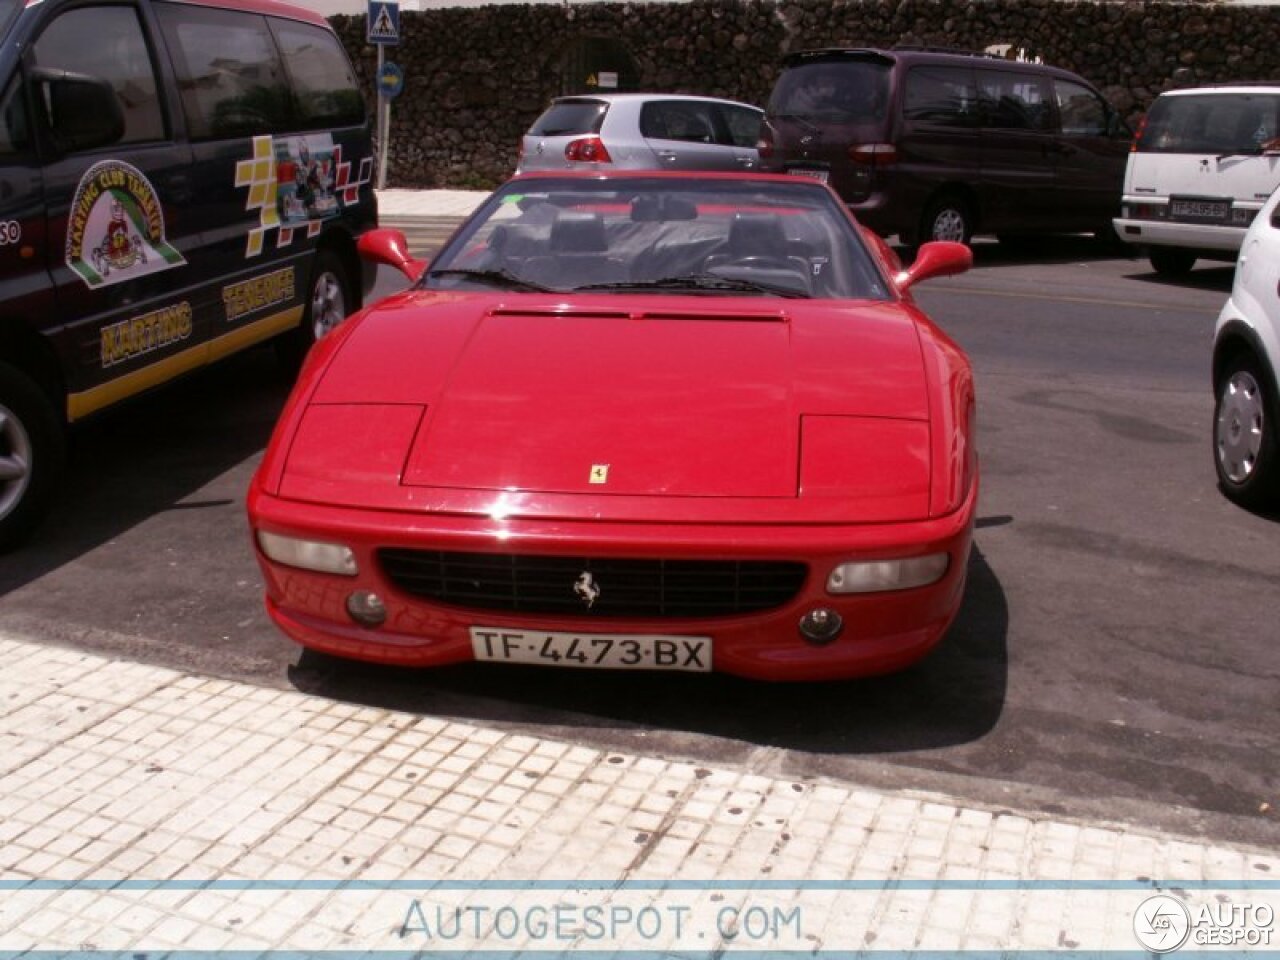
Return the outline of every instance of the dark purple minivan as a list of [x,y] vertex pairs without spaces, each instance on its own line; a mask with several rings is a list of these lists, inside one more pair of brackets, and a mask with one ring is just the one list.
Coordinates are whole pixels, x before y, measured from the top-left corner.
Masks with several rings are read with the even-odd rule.
[[1131,132],[1114,108],[1085,79],[1059,68],[985,55],[910,48],[813,50],[788,55],[769,101],[759,149],[762,169],[811,176],[830,182],[860,221],[884,236],[896,235],[906,244],[938,239],[967,242],[975,231],[1011,237],[1035,233],[1093,232],[1110,237],[1111,219],[1118,211]]

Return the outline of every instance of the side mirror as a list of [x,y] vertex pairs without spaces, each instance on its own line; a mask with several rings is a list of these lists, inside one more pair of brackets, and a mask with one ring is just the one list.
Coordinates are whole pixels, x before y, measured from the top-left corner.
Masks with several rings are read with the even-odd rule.
[[388,228],[382,228],[369,231],[361,235],[357,243],[357,251],[362,258],[371,262],[397,268],[413,282],[417,282],[427,269],[428,261],[411,257],[409,253],[406,238],[401,231]]
[[97,77],[65,71],[38,68],[32,71],[32,78],[37,85],[37,97],[46,109],[56,149],[62,153],[81,151],[111,144],[123,138],[125,124],[120,105],[109,82]]
[[905,291],[919,282],[932,278],[962,273],[971,268],[973,261],[972,249],[964,244],[955,242],[936,241],[923,244],[911,265],[897,274],[894,279],[900,291]]

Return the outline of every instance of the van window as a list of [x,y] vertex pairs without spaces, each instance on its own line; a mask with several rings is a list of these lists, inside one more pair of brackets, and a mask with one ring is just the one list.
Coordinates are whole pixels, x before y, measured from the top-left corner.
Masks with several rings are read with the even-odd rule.
[[552,104],[535,122],[529,131],[529,135],[546,137],[592,133],[598,133],[608,108],[606,103],[596,100],[567,100]]
[[365,121],[365,104],[352,69],[340,43],[334,35],[320,27],[293,21],[272,18],[271,25],[290,78],[302,125],[313,128],[359,125]]
[[977,126],[978,117],[978,95],[972,73],[969,69],[950,67],[916,67],[907,73],[904,109],[904,117],[909,124],[967,127]]
[[1107,132],[1108,113],[1104,104],[1097,94],[1085,87],[1072,82],[1055,78],[1055,94],[1061,120],[1061,126],[1063,134],[1083,136],[1104,136]]
[[1137,148],[1138,152],[1167,153],[1257,154],[1268,143],[1280,136],[1280,95],[1272,93],[1216,93],[1158,97],[1149,112]]
[[294,125],[295,113],[291,94],[278,53],[264,16],[188,5],[155,4],[173,59],[191,138],[195,140],[285,131]]
[[882,120],[885,114],[891,66],[881,62],[843,61],[802,64],[785,70],[776,83],[767,111],[772,115],[782,117],[797,117],[812,121],[857,124]]
[[0,157],[16,156],[25,152],[29,146],[29,137],[23,88],[16,75],[10,82],[0,99]]
[[158,96],[158,85],[143,31],[136,11],[130,6],[77,7],[60,15],[49,24],[34,44],[33,59],[37,67],[90,75],[107,81],[115,92],[124,120],[124,134],[119,142],[129,144],[163,139],[166,135],[164,116]]
[[1045,78],[1014,72],[979,70],[979,85],[985,108],[985,124],[990,127],[1036,131],[1051,130],[1050,95],[1049,84]]

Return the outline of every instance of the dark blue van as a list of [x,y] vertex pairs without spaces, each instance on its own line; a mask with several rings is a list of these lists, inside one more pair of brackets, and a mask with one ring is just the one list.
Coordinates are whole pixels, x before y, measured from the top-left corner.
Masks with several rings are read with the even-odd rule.
[[180,2],[173,0],[0,0],[0,436],[0,550],[22,539],[45,511],[61,469],[66,425],[263,340],[275,339],[287,360],[297,361],[313,341],[359,306],[373,279],[354,252],[357,236],[377,224],[370,125],[351,64],[334,32],[318,14],[267,0]]

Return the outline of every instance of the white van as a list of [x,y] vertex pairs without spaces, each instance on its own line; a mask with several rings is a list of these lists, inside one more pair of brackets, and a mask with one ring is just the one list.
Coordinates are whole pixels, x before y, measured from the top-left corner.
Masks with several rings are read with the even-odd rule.
[[1153,267],[1160,275],[1185,276],[1199,257],[1233,262],[1251,221],[1280,183],[1280,84],[1237,84],[1166,92],[1157,98],[1138,129],[1128,161],[1120,217],[1114,220],[1116,232],[1125,242],[1146,247]]

